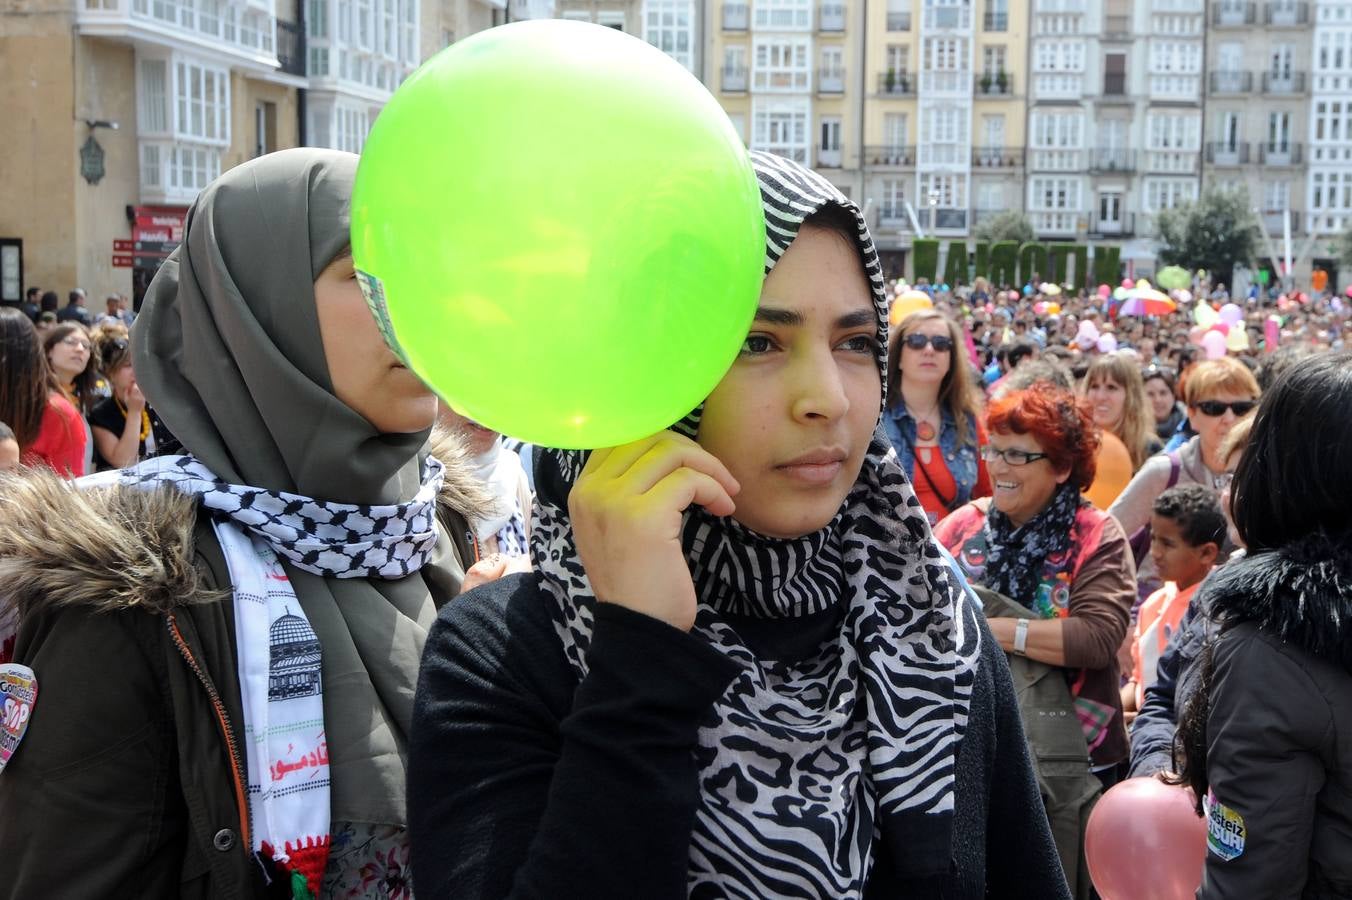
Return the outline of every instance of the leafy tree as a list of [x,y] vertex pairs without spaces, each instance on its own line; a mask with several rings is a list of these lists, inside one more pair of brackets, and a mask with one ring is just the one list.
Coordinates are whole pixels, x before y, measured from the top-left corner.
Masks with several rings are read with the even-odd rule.
[[1023,214],[1016,210],[1008,210],[997,215],[992,218],[977,225],[973,232],[974,241],[993,243],[1001,241],[1014,241],[1020,245],[1035,240],[1034,231],[1031,224]]
[[1190,270],[1205,269],[1218,281],[1231,282],[1233,267],[1238,263],[1246,263],[1259,253],[1259,233],[1246,190],[1208,187],[1197,200],[1157,214],[1155,222],[1157,237],[1161,245],[1158,258],[1161,265],[1178,265]]

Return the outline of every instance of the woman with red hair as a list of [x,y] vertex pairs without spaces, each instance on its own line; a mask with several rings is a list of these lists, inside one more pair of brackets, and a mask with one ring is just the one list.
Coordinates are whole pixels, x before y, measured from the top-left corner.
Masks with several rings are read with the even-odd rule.
[[[938,524],[934,535],[951,551],[983,599],[991,632],[1007,653],[1027,660],[1012,665],[1028,736],[1039,762],[1040,782],[1065,870],[1076,897],[1088,895],[1088,877],[1079,865],[1082,821],[1097,790],[1091,771],[1105,790],[1117,781],[1129,750],[1120,701],[1117,651],[1125,635],[1137,586],[1129,544],[1117,520],[1094,508],[1081,494],[1094,479],[1100,437],[1088,411],[1068,390],[1040,382],[1026,390],[1012,392],[991,403],[985,419],[990,443],[983,451],[994,487],[993,497],[968,503]],[[1065,793],[1073,794],[1068,825],[1059,825],[1054,804],[1065,805]]]

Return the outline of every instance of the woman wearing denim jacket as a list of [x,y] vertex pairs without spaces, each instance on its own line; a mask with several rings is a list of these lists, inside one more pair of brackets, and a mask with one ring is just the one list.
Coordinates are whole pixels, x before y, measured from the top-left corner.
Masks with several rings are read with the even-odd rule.
[[891,339],[888,370],[891,376],[883,422],[888,436],[932,524],[969,501],[992,494],[989,476],[978,449],[986,443],[970,372],[960,356],[961,336],[956,323],[931,308],[911,314],[902,321]]

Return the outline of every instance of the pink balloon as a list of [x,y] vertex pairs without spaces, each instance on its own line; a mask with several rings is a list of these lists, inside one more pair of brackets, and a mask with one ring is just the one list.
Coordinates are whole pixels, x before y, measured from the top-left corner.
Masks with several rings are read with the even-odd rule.
[[1227,350],[1226,335],[1216,331],[1210,331],[1203,337],[1202,346],[1204,347],[1207,359],[1219,359],[1227,356]]
[[1115,785],[1096,803],[1087,825],[1085,851],[1091,879],[1104,900],[1191,900],[1201,883],[1207,848],[1206,821],[1196,814],[1191,789],[1167,785],[1152,777],[1137,777]]
[[1192,344],[1200,346],[1202,343],[1202,339],[1206,331],[1202,326],[1198,325],[1189,329],[1189,340]]
[[1097,345],[1098,350],[1102,353],[1112,353],[1116,351],[1118,347],[1118,343],[1114,335],[1110,334],[1103,334],[1098,338]]
[[1228,336],[1231,327],[1227,322],[1220,321],[1213,324],[1209,330],[1215,332]]
[[1102,284],[1098,286],[1098,296],[1102,299],[1106,299],[1110,297],[1111,293],[1111,288],[1106,284]]
[[1129,278],[1124,278],[1121,284],[1122,288],[1131,289],[1135,287],[1135,283]]
[[1229,325],[1233,325],[1241,323],[1244,317],[1242,309],[1238,305],[1231,303],[1227,303],[1220,308],[1219,313],[1221,320]]

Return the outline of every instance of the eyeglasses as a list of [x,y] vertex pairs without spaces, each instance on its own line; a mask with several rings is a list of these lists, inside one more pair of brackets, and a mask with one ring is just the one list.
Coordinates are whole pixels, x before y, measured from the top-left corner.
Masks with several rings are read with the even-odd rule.
[[943,335],[931,336],[916,332],[906,336],[905,345],[909,348],[915,350],[923,350],[927,345],[932,346],[935,351],[940,353],[952,351],[953,342],[950,337]]
[[986,462],[992,462],[996,459],[1002,459],[1008,466],[1020,467],[1039,460],[1047,458],[1047,454],[1030,452],[1013,448],[1002,450],[989,445],[982,449],[981,456]]
[[1257,402],[1252,400],[1244,400],[1227,403],[1215,400],[1197,402],[1194,407],[1208,417],[1218,417],[1223,415],[1228,408],[1238,417],[1244,416],[1256,407]]
[[91,346],[90,342],[82,339],[73,334],[61,339],[60,343],[73,347],[81,347],[86,350],[90,350]]

